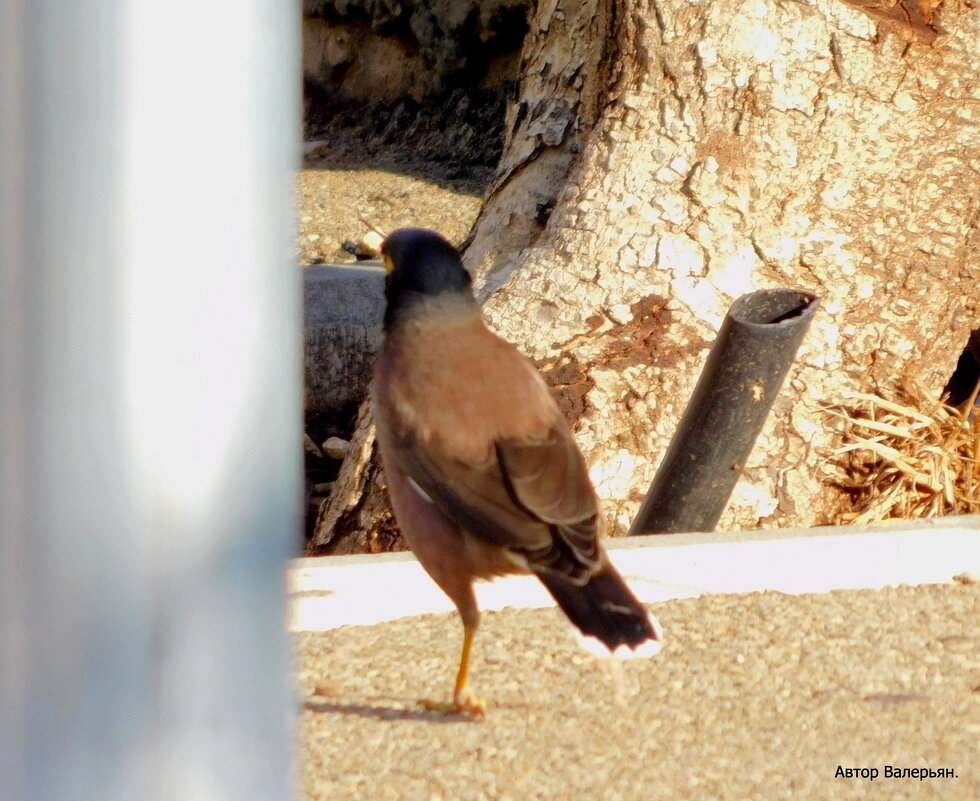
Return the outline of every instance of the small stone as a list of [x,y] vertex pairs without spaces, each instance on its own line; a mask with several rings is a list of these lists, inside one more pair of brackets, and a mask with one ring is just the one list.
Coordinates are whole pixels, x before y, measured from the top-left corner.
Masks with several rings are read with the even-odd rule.
[[312,695],[322,697],[335,697],[341,694],[341,690],[340,686],[334,683],[323,682],[319,682],[314,685]]
[[329,458],[337,460],[343,459],[346,455],[349,444],[348,440],[333,436],[325,440],[321,446],[323,453]]
[[321,140],[316,140],[303,143],[303,153],[305,157],[315,157],[325,155],[328,151],[328,142]]
[[953,581],[963,584],[969,585],[974,584],[980,584],[980,575],[970,572],[964,572],[953,576]]
[[383,237],[375,231],[370,231],[357,241],[347,240],[342,243],[341,248],[345,251],[353,255],[359,260],[376,259],[380,254],[380,248],[383,241]]
[[304,433],[304,445],[306,452],[318,457],[322,458],[324,455],[320,448],[316,444],[308,434]]
[[383,242],[383,237],[378,233],[374,231],[368,231],[361,239],[359,244],[365,253],[371,253],[378,256]]

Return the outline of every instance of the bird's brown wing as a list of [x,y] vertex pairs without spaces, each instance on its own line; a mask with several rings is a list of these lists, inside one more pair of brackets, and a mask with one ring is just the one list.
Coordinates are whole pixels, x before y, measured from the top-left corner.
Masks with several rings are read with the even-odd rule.
[[562,420],[536,436],[519,439],[501,438],[489,444],[482,459],[461,460],[458,453],[474,452],[470,442],[459,448],[453,437],[467,436],[466,432],[443,432],[437,437],[401,437],[397,443],[394,456],[401,470],[425,493],[440,510],[472,534],[493,545],[512,550],[523,557],[531,570],[558,573],[580,582],[595,570],[601,558],[598,545],[599,507],[581,455]]
[[600,522],[598,502],[582,456],[564,424],[551,427],[542,441],[503,439],[496,443],[497,458],[511,498],[532,516],[550,525],[553,535],[558,535],[583,563],[592,566],[599,561],[598,535]]

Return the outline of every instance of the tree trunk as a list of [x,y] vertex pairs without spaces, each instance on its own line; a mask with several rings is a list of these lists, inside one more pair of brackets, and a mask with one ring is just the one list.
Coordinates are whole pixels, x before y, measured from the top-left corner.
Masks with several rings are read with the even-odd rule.
[[[615,533],[627,529],[682,413],[719,324],[736,296],[761,287],[791,286],[820,294],[822,306],[722,520],[722,529],[818,524],[829,520],[843,502],[828,466],[840,434],[823,408],[849,391],[872,391],[910,372],[938,391],[945,385],[972,330],[980,325],[980,83],[980,19],[964,4],[950,1],[936,13],[906,4],[861,10],[836,0],[726,0],[694,6],[674,0],[575,3],[541,0],[525,41],[519,97],[508,113],[508,143],[465,255],[485,298],[489,324],[539,362],[573,424]],[[334,502],[355,509],[364,499],[337,497]]]

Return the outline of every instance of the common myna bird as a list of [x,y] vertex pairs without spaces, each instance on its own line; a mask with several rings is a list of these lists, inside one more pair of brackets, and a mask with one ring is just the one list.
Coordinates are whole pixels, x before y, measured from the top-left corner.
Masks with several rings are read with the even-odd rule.
[[389,492],[401,533],[426,571],[458,607],[465,632],[451,711],[482,715],[485,701],[473,695],[467,682],[470,651],[480,615],[473,589],[474,581],[511,573],[534,572],[583,636],[595,638],[618,655],[651,655],[659,650],[662,631],[615,571],[600,542],[602,517],[585,462],[553,397],[531,361],[487,329],[471,289],[471,280],[454,247],[436,232],[406,228],[388,235],[381,248],[387,275],[383,346],[376,364],[372,393],[378,443]]

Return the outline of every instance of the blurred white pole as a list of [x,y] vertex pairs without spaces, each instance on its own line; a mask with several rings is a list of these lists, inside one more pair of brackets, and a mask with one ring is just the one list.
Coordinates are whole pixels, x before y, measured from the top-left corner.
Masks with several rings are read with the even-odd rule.
[[291,171],[299,158],[299,3],[276,0],[146,2],[135,0],[0,0],[0,795],[5,801],[270,800],[293,796],[293,721],[284,617],[283,563],[298,547],[300,480],[300,275],[293,262]]

